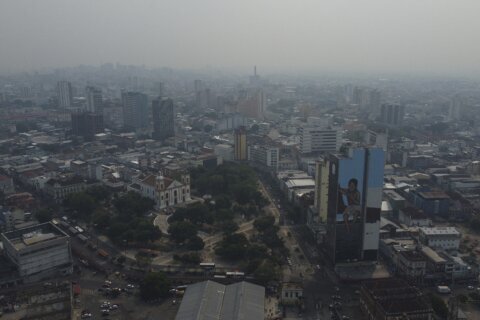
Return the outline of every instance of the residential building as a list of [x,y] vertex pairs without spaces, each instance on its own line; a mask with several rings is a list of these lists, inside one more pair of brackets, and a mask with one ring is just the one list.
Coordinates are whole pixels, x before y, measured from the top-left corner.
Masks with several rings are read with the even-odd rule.
[[153,139],[162,141],[168,138],[175,136],[174,123],[175,123],[174,112],[174,104],[172,99],[165,99],[159,98],[152,101],[152,107],[153,129],[152,137]]
[[360,307],[367,320],[392,320],[405,319],[428,320],[433,319],[433,310],[425,295],[418,289],[399,279],[391,278],[364,282],[361,287],[360,292]]
[[102,91],[98,88],[90,86],[87,86],[85,90],[86,92],[86,111],[90,113],[93,113],[102,114],[103,110],[103,104]]
[[426,260],[424,256],[420,253],[414,250],[410,251],[403,251],[399,252],[397,260],[397,271],[400,275],[413,282],[421,283],[426,273]]
[[67,81],[59,81],[57,84],[57,94],[59,106],[62,109],[68,108],[72,106],[73,102],[73,92],[71,83]]
[[245,127],[240,127],[234,131],[234,160],[239,161],[244,161],[248,159],[247,138],[246,130]]
[[404,111],[405,107],[403,105],[395,104],[383,104],[381,107],[380,117],[380,121],[385,124],[391,126],[397,126],[402,125],[404,116]]
[[133,130],[137,131],[141,131],[147,129],[148,125],[148,96],[139,92],[130,92],[122,91],[123,118],[124,123],[124,127]]
[[352,148],[346,157],[339,155],[331,154],[327,157],[329,169],[326,250],[333,263],[353,261],[376,261],[378,256],[380,217],[382,200],[384,157],[384,151],[380,148]]
[[154,175],[152,174],[147,176],[141,176],[134,179],[132,184],[127,189],[133,191],[140,193],[143,196],[154,200],[158,209],[162,209],[180,204],[191,202],[190,187],[190,176],[187,174],[181,174],[179,180],[178,180],[160,175]]
[[15,264],[21,277],[23,278],[24,282],[31,282],[41,280],[58,275],[64,275],[72,273],[72,257],[69,236],[54,225],[49,222],[30,227],[4,233],[1,234],[2,241],[5,254],[10,261]]
[[265,295],[265,288],[261,286],[249,283],[244,281],[228,285],[219,284],[210,280],[189,285],[186,290],[177,314],[175,320],[207,319],[230,320],[240,320],[244,319],[253,320],[261,320],[265,319],[264,311]]
[[454,227],[421,227],[419,230],[419,240],[424,244],[432,248],[447,250],[458,250],[460,244],[461,236],[460,232]]
[[299,128],[300,144],[299,148],[301,153],[331,152],[339,151],[341,146],[342,142],[341,130],[333,128],[324,128],[313,126],[302,126]]

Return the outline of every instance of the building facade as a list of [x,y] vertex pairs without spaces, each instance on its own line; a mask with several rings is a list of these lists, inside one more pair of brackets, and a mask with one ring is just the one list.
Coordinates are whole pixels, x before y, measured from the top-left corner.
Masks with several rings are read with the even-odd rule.
[[430,247],[438,249],[449,250],[458,250],[460,244],[461,236],[460,232],[454,227],[423,227],[419,229],[419,240],[424,244]]
[[86,94],[86,111],[92,113],[97,113],[101,114],[103,111],[103,104],[102,91],[98,88],[90,86],[87,86],[85,90]]
[[252,146],[248,146],[248,160],[252,162],[276,171],[278,170],[279,154],[279,149],[280,148],[266,145],[254,145]]
[[77,136],[81,136],[87,140],[92,140],[96,134],[104,132],[104,128],[103,115],[96,113],[89,113],[83,112],[81,113],[72,113],[71,116],[72,129],[72,133]]
[[69,236],[49,222],[30,227],[1,234],[2,241],[7,258],[17,266],[19,274],[25,282],[29,282],[36,281],[57,275],[64,275],[72,273],[72,257]]
[[59,81],[57,84],[57,94],[59,106],[62,109],[71,107],[73,103],[73,92],[71,83],[67,81]]
[[300,152],[303,153],[328,152],[332,152],[339,151],[342,143],[341,131],[339,129],[327,128],[321,128],[314,126],[303,126],[299,128],[300,144]]
[[240,127],[234,131],[234,160],[240,161],[244,161],[248,159],[247,138],[247,136],[245,127]]
[[167,138],[175,136],[174,123],[174,104],[172,99],[162,99],[160,98],[152,101],[153,132],[152,137],[153,139],[162,141]]
[[381,107],[380,117],[380,121],[385,124],[388,125],[393,126],[397,126],[402,125],[404,116],[404,109],[405,109],[403,105],[395,104],[383,104]]
[[377,260],[379,245],[380,214],[381,210],[383,183],[384,151],[380,148],[357,148],[349,150],[349,157],[344,157],[332,154],[328,156],[329,179],[328,183],[327,226],[326,247],[327,253],[333,263],[337,263],[366,260],[371,261]]
[[124,127],[132,130],[139,131],[147,129],[148,125],[148,96],[139,92],[130,92],[122,91],[122,101],[123,115]]

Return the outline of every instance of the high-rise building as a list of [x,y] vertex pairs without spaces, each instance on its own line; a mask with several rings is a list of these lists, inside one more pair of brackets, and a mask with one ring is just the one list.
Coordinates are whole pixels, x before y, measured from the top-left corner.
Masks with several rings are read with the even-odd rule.
[[152,101],[153,132],[152,137],[156,140],[164,140],[175,135],[174,124],[174,104],[172,99],[163,99],[159,98]]
[[68,108],[72,106],[73,102],[73,92],[71,83],[67,81],[59,81],[57,84],[57,93],[59,105],[60,108]]
[[448,120],[451,121],[455,121],[460,119],[462,114],[464,101],[462,97],[461,96],[457,94],[452,99],[449,106],[448,113]]
[[123,116],[124,126],[132,130],[143,130],[147,129],[148,125],[148,96],[139,92],[130,92],[122,91]]
[[241,114],[249,118],[255,118],[253,119],[263,120],[264,118],[266,103],[265,95],[262,89],[256,89],[254,90],[249,90],[244,97],[241,98],[236,107],[237,111]]
[[300,142],[300,152],[303,153],[326,152],[332,152],[337,151],[341,148],[342,140],[341,132],[338,128],[333,128],[313,126],[306,125],[299,128]]
[[94,113],[81,112],[79,113],[71,113],[72,132],[74,135],[81,136],[87,140],[92,140],[95,134],[104,132],[103,114]]
[[404,116],[404,107],[403,105],[395,104],[384,104],[381,106],[380,117],[380,121],[385,124],[388,125],[393,126],[397,126],[402,125]]
[[247,138],[246,131],[245,127],[240,127],[234,131],[234,159],[238,161],[242,161],[247,160],[248,156],[247,145]]
[[[384,163],[384,151],[380,148],[358,148],[349,150],[349,157],[330,154],[325,164],[328,168],[328,184],[322,183],[320,193],[326,188],[328,189],[326,250],[333,263],[351,262],[364,260],[371,261],[377,260],[379,244],[379,228],[383,185]],[[318,206],[324,206],[321,202]]]
[[329,172],[330,168],[328,159],[324,159],[316,162],[315,187],[315,193],[314,206],[318,212],[318,219],[314,219],[314,222],[318,223],[325,224],[327,220],[328,206],[328,194],[329,190],[328,186],[329,182]]
[[102,113],[103,111],[103,104],[102,93],[100,89],[95,87],[89,86],[87,86],[85,92],[86,90],[86,110],[87,112],[96,113]]

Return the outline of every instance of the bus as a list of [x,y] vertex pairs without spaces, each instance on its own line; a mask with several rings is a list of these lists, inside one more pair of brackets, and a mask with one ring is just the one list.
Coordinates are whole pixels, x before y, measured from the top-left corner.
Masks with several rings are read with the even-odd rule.
[[225,274],[227,278],[243,278],[245,276],[244,272],[226,272],[226,274]]
[[68,230],[72,235],[74,235],[78,233],[78,230],[73,227],[69,227]]
[[211,262],[203,262],[199,264],[200,267],[206,269],[215,269],[215,263]]

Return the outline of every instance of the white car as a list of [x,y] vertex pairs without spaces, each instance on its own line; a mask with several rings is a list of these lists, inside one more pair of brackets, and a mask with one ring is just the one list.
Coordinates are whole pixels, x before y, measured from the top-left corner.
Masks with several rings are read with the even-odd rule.
[[116,304],[114,304],[110,306],[110,310],[116,310],[120,307]]

